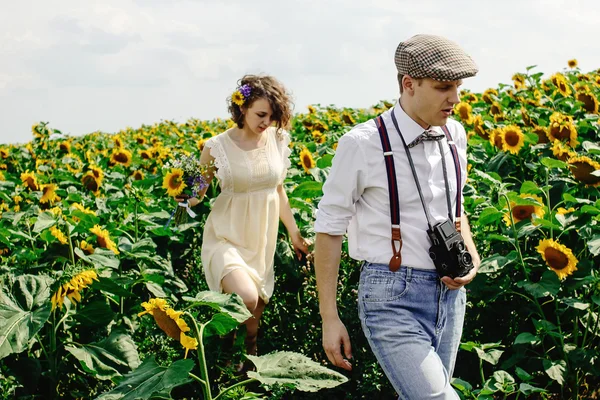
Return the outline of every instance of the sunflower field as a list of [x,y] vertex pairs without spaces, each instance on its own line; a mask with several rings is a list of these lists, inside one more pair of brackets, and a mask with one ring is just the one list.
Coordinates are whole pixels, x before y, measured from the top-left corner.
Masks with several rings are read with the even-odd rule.
[[[361,330],[356,309],[359,265],[344,252],[340,269],[338,306],[353,341],[353,371],[331,371],[321,346],[321,329],[314,271],[310,259],[297,261],[282,225],[275,259],[276,290],[266,309],[258,339],[260,357],[250,357],[257,369],[239,377],[235,367],[243,359],[243,328],[234,337],[229,333],[249,316],[239,297],[209,292],[204,282],[200,254],[202,227],[219,187],[213,182],[194,219],[176,227],[167,223],[176,205],[168,194],[179,181],[165,178],[164,166],[174,154],[200,154],[205,140],[233,126],[229,120],[190,120],[184,123],[168,121],[110,134],[98,132],[73,138],[42,122],[32,126],[33,140],[25,145],[0,145],[0,399],[105,399],[289,399],[387,399],[396,396],[369,349]],[[512,82],[479,93],[463,92],[454,117],[464,124],[469,137],[469,174],[464,203],[483,262],[477,278],[468,286],[467,315],[453,383],[463,399],[600,399],[600,129],[599,120],[600,70],[583,74],[572,59],[564,70],[546,78],[532,66],[512,77]],[[315,105],[295,116],[291,130],[292,165],[284,183],[302,235],[311,239],[314,214],[341,134],[393,106],[384,100],[368,110]]]

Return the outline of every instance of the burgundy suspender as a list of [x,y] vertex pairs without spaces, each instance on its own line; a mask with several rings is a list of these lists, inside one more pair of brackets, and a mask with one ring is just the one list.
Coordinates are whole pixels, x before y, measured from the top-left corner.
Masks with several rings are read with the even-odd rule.
[[461,230],[461,214],[462,196],[462,192],[461,188],[462,180],[460,164],[458,153],[456,146],[448,129],[447,126],[441,126],[442,129],[446,136],[449,147],[453,157],[455,168],[455,172],[457,183],[457,197],[456,201],[455,222],[456,228],[459,233]]
[[[393,155],[386,128],[381,116],[375,119],[382,145],[387,175],[390,204],[391,226],[391,240],[393,255],[390,261],[389,266],[390,270],[394,272],[400,268],[402,260],[401,254],[402,244],[402,239],[400,227],[400,214],[397,183]],[[396,250],[396,240],[400,244]]]

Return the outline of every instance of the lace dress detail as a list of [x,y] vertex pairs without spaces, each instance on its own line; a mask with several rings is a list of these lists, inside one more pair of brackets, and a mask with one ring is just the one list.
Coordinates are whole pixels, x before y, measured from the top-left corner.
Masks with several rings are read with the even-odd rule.
[[217,170],[216,173],[222,191],[227,192],[233,192],[233,182],[231,174],[231,170],[222,144],[218,136],[206,140],[205,147],[210,148],[210,154],[214,159],[214,165]]

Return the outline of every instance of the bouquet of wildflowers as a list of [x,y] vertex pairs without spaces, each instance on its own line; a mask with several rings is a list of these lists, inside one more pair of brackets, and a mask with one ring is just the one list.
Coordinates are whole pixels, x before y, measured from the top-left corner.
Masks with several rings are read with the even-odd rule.
[[187,222],[188,217],[195,218],[196,214],[191,210],[188,203],[188,199],[196,196],[208,186],[205,176],[209,166],[200,164],[199,158],[193,155],[176,154],[173,160],[168,161],[163,167],[164,174],[163,183],[163,188],[167,189],[167,194],[175,198],[181,198],[185,200],[178,203],[169,220],[167,226],[173,221],[175,226],[182,224]]

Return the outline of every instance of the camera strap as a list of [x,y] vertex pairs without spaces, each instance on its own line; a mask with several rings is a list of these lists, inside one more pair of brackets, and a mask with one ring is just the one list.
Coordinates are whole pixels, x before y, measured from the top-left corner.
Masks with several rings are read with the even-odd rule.
[[[386,127],[381,115],[374,120],[378,129],[383,151],[386,168],[390,204],[392,256],[389,265],[390,270],[394,272],[400,268],[402,259],[401,255],[402,243],[402,237],[400,227],[400,211],[398,195],[398,189],[393,154]],[[461,175],[460,166],[457,149],[446,126],[441,127],[446,136],[451,151],[453,156],[457,180],[457,194],[456,217],[455,223],[458,231],[460,231],[461,199]],[[393,110],[391,113],[393,122],[404,145],[421,201],[427,220],[429,227],[432,228],[431,219],[428,209],[425,204],[422,192],[411,155],[407,145],[397,123]],[[438,141],[442,163],[446,192],[447,203],[450,220],[452,220],[451,208],[451,204],[445,159],[440,142]],[[398,242],[398,248],[395,246]]]
[[[447,204],[449,220],[455,222],[458,231],[460,231],[460,224],[455,221],[460,221],[461,211],[461,175],[460,164],[458,156],[458,152],[447,127],[443,125],[442,129],[445,135],[451,152],[453,156],[457,181],[456,206],[455,214],[456,220],[452,217],[452,211],[447,169],[441,141],[437,142],[441,157]],[[395,127],[403,143],[420,198],[428,223],[430,229],[432,229],[431,216],[425,202],[410,150],[404,139],[393,111],[390,114]]]

